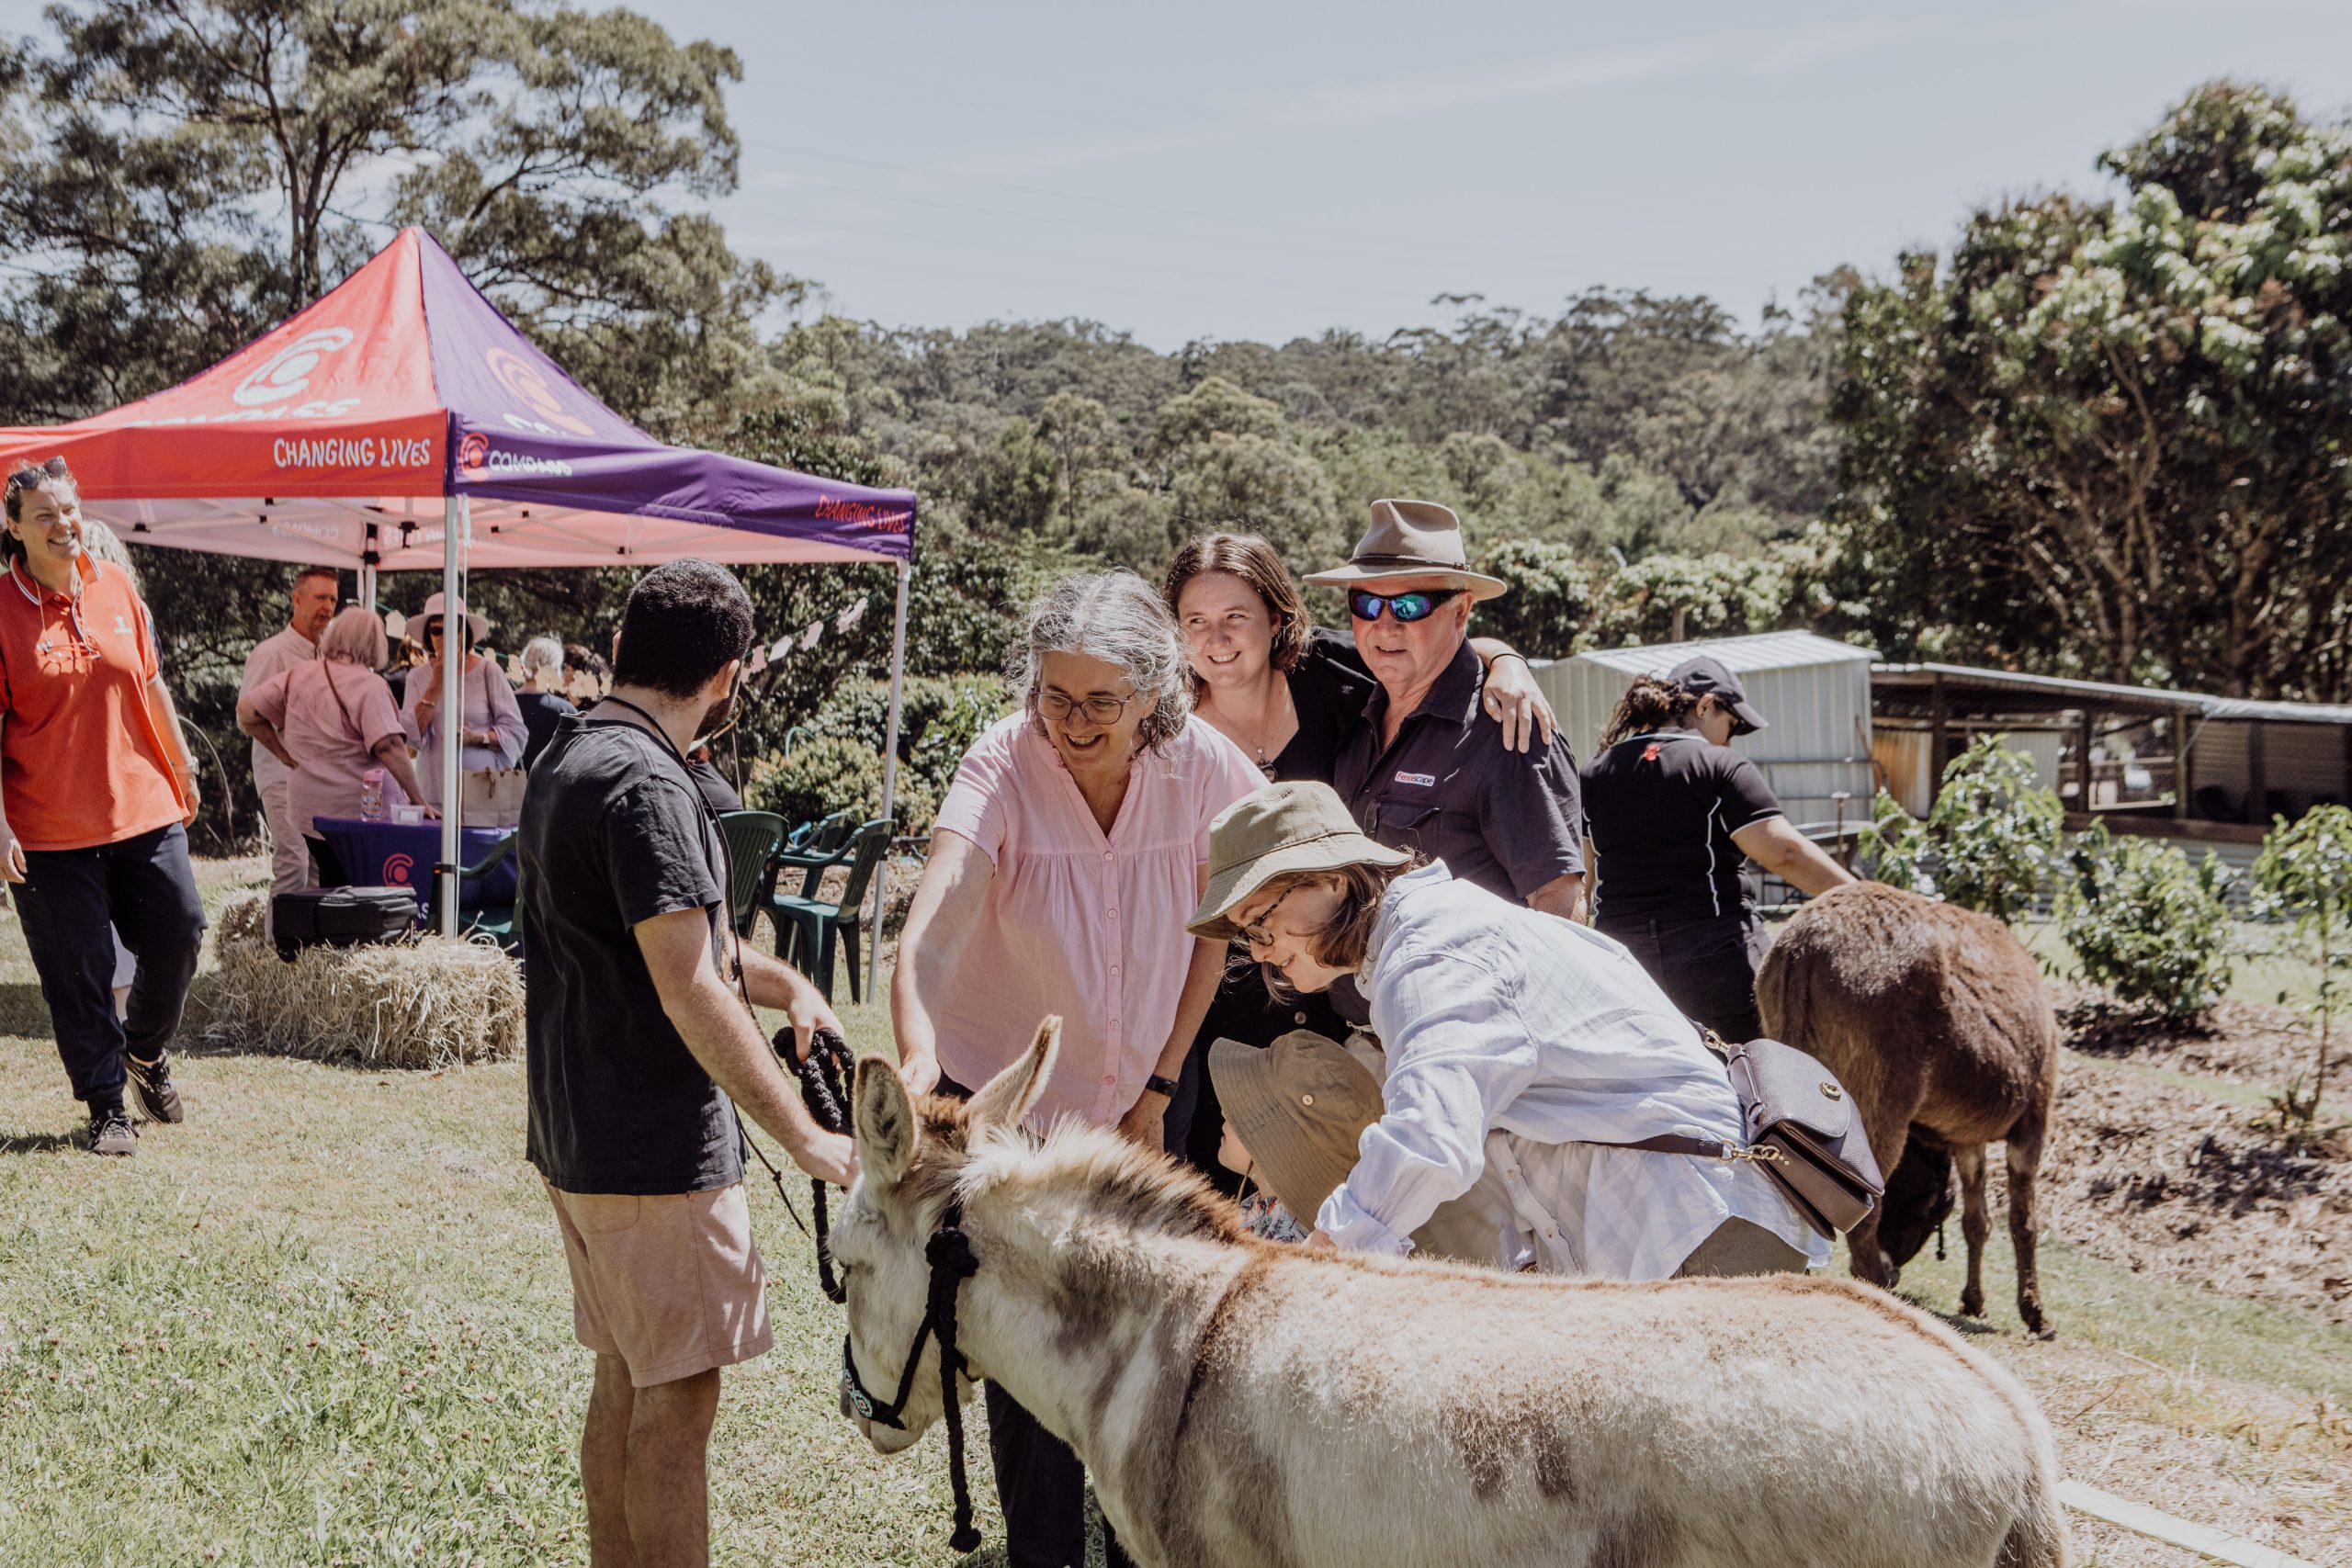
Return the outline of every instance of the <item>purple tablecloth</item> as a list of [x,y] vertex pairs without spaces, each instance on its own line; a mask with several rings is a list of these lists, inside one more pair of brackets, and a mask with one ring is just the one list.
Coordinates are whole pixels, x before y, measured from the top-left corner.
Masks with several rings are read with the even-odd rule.
[[[436,821],[405,824],[386,820],[319,817],[313,822],[355,885],[409,886],[416,891],[421,910],[430,899],[431,871],[439,855],[442,825]],[[515,902],[517,860],[512,854],[483,879],[461,883],[460,908],[504,908]],[[459,863],[471,865],[488,854],[512,829],[468,826],[460,830]]]

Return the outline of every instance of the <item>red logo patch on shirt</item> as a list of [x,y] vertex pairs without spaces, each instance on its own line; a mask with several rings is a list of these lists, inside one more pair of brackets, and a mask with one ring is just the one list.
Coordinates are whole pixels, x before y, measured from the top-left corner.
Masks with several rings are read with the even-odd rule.
[[1641,760],[1645,761],[1657,761],[1660,757],[1660,745],[1656,742],[1651,742],[1645,748]]

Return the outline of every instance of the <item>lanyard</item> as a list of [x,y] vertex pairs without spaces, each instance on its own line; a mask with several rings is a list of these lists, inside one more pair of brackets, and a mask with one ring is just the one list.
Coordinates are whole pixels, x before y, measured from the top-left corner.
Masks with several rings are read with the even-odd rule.
[[[82,596],[78,583],[69,595],[65,622],[68,653],[85,653],[94,660],[103,660],[103,649],[88,633],[80,617]],[[28,583],[19,572],[20,561],[12,561],[9,570],[11,581],[36,609],[40,631],[36,646],[36,653],[46,656],[52,651],[47,625],[44,594]]]

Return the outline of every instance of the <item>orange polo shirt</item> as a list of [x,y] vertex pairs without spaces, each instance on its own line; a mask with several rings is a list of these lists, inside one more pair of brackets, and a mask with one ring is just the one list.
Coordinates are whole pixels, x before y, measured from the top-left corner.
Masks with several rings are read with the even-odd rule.
[[85,555],[78,559],[79,597],[44,591],[19,559],[0,579],[0,809],[26,851],[65,851],[117,842],[184,819],[187,806],[148,705],[145,689],[159,671],[147,610],[123,572]]

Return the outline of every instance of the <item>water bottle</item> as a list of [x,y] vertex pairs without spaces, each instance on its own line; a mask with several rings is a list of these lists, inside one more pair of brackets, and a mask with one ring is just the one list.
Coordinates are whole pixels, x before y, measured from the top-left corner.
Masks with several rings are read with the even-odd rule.
[[384,771],[379,768],[366,770],[362,774],[359,815],[363,819],[380,820],[386,817],[384,788]]

